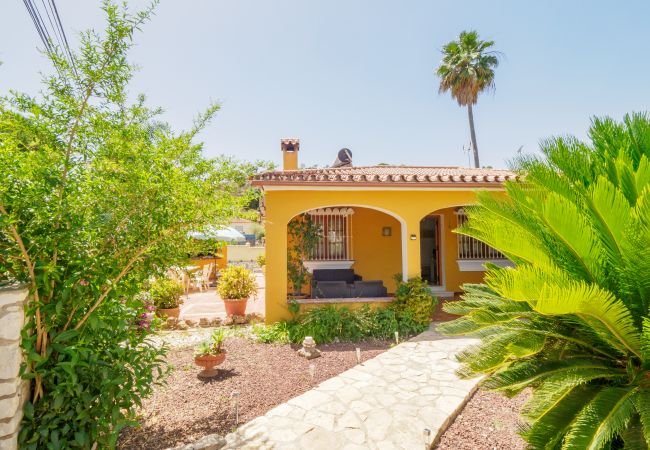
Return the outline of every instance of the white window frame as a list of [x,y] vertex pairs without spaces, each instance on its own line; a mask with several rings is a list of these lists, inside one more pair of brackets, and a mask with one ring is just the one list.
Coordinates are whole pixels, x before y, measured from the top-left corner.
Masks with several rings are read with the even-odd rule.
[[[486,271],[485,264],[489,262],[502,267],[512,266],[512,263],[499,251],[473,237],[457,234],[457,262],[460,271],[469,272]],[[467,216],[463,208],[459,208],[455,212],[457,220],[457,227],[459,227],[467,220]]]
[[308,262],[325,262],[338,261],[346,263],[353,261],[352,228],[352,217],[354,210],[348,207],[339,207],[337,208],[321,208],[307,212],[313,222],[321,228],[321,236],[314,252],[309,258]]

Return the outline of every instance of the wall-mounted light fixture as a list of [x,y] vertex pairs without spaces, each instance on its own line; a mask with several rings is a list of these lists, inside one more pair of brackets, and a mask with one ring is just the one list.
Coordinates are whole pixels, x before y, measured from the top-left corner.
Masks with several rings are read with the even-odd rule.
[[410,236],[410,240],[416,240],[417,238],[416,234],[411,234]]
[[392,228],[388,226],[382,228],[382,236],[387,237],[391,236],[392,234]]

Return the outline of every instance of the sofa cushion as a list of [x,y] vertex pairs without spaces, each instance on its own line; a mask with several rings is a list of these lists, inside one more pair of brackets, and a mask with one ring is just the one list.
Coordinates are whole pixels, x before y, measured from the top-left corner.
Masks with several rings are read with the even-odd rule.
[[372,280],[370,281],[355,281],[353,285],[351,295],[354,297],[387,297],[387,288],[383,285],[383,281],[379,280]]
[[344,281],[317,281],[313,283],[312,298],[349,298],[351,295],[351,286]]
[[343,281],[347,283],[353,283],[355,279],[354,269],[316,269],[313,271],[313,275],[312,279],[315,281]]

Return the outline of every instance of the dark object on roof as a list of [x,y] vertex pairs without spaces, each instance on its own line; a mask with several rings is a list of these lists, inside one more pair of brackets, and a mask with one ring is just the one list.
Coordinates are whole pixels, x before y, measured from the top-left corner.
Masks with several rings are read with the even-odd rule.
[[348,167],[352,166],[352,154],[350,150],[346,148],[342,148],[338,153],[337,157],[332,165],[332,167],[336,168],[341,167]]

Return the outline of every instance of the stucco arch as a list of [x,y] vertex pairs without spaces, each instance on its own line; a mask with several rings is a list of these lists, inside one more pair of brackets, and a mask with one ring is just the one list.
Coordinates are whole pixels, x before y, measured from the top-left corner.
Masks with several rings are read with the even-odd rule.
[[421,216],[420,220],[421,220],[432,214],[434,214],[440,211],[448,209],[453,209],[461,207],[474,206],[477,204],[474,202],[464,202],[462,203],[445,205],[445,206],[434,209],[428,212]]
[[402,280],[407,282],[408,274],[407,237],[407,224],[404,218],[390,210],[376,206],[367,204],[335,203],[329,203],[311,207],[297,212],[287,220],[286,224],[287,224],[296,217],[309,211],[324,208],[331,208],[345,206],[355,208],[364,208],[378,211],[390,216],[397,220],[400,224],[401,254]]

